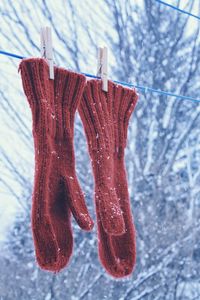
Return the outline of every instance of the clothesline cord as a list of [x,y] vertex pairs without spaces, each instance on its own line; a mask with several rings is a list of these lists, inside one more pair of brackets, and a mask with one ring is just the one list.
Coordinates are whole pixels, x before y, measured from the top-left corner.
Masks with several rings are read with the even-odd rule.
[[169,7],[174,9],[182,13],[186,14],[195,18],[199,20],[200,20],[200,17],[191,13],[181,9],[175,6],[165,2],[161,0],[154,0],[157,2]]
[[[112,81],[118,84],[130,87],[134,87],[143,91],[144,93],[149,92],[156,93],[167,96],[174,97],[179,99],[191,101],[200,103],[200,99],[197,99],[193,98],[193,97],[180,95],[169,92],[164,91],[155,89],[153,88],[143,86],[119,81],[114,80]],[[20,59],[24,59],[25,57],[11,53],[4,51],[0,50],[0,54]],[[95,78],[99,79],[100,77],[90,74],[81,72],[81,74],[85,75],[86,77]]]

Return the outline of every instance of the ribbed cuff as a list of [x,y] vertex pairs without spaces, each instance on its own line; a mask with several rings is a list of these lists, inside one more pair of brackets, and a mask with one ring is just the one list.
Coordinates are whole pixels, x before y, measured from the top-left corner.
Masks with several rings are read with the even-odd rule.
[[118,85],[111,81],[108,81],[108,91],[107,93],[102,90],[102,84],[101,80],[95,80],[89,80],[84,91],[82,100],[80,104],[79,111],[85,130],[88,141],[89,147],[94,149],[116,147],[114,148],[125,147],[126,143],[127,135],[128,122],[137,102],[138,96],[135,90]]
[[49,131],[50,126],[50,117],[51,113],[50,104],[53,98],[53,84],[52,80],[49,80],[49,68],[47,63],[44,59],[40,58],[31,58],[27,59],[23,59],[19,67],[20,72],[21,70],[21,75],[23,88],[31,109],[32,113],[32,121],[33,133],[41,133],[39,134]]
[[39,105],[40,104],[39,99],[45,99],[48,97],[49,87],[50,82],[49,81],[49,68],[47,63],[44,59],[40,58],[29,58],[27,59],[23,59],[19,66],[19,71],[21,71],[21,75],[24,92],[31,107],[35,104]]
[[21,73],[23,88],[33,114],[33,126],[35,127],[42,117],[43,126],[50,128],[48,130],[51,136],[54,137],[63,138],[64,131],[68,132],[73,129],[75,112],[82,96],[85,85],[86,79],[84,75],[63,69],[64,68],[54,67],[54,80],[49,80],[49,67],[45,59],[39,58],[31,58],[25,59],[20,63],[19,69]]
[[56,68],[56,71],[54,83],[54,95],[55,117],[58,129],[62,130],[62,127],[66,130],[73,129],[74,125],[74,118],[76,110],[79,105],[80,101],[82,97],[86,81],[86,77],[84,75],[77,73],[61,68]]
[[124,148],[126,147],[127,135],[129,120],[138,100],[138,96],[135,89],[128,88],[120,85],[118,85],[110,81],[109,85],[108,94],[108,98],[111,103],[112,109],[112,114],[114,130],[115,142],[115,150],[119,151],[118,150],[118,148]]
[[83,97],[79,107],[79,111],[85,130],[90,150],[93,150],[101,148],[104,149],[110,148],[113,140],[110,136],[113,136],[112,127],[112,121],[109,109],[105,92],[102,91],[101,82],[100,80],[89,80],[84,90]]

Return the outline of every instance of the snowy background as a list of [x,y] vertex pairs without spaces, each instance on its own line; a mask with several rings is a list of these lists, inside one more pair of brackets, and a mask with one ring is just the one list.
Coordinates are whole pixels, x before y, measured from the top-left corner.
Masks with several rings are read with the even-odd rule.
[[[23,92],[18,68],[19,60],[0,55],[0,137],[0,221],[0,300],[7,300],[140,300],[191,300],[200,299],[200,136],[200,103],[150,93],[138,90],[140,98],[130,123],[126,153],[126,161],[132,209],[137,231],[137,261],[135,270],[131,277],[121,280],[115,280],[106,273],[99,262],[97,252],[96,228],[90,233],[85,233],[73,222],[75,242],[73,255],[69,266],[56,275],[41,270],[36,266],[30,224],[31,197],[34,172],[34,161],[33,140],[31,132],[31,112]],[[26,0],[0,0],[1,25],[0,30],[0,49],[27,57],[40,56],[40,26],[48,26],[52,27],[55,64],[70,69],[95,74],[97,67],[96,59],[98,46],[105,45],[109,48],[109,78],[130,82],[200,99],[200,21],[177,12],[152,0],[101,0],[97,1],[89,0]],[[82,188],[86,194],[87,203],[91,213],[95,219],[93,200],[93,178],[82,126],[77,115],[75,129],[76,165]],[[166,0],[167,2],[199,15],[200,0]]]

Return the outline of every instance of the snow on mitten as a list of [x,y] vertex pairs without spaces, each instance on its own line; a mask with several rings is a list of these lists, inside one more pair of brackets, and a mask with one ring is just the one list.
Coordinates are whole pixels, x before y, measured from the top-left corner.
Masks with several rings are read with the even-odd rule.
[[32,229],[35,247],[37,261],[41,268],[57,272],[67,264],[72,253],[73,244],[73,240],[70,217],[71,219],[71,211],[80,227],[86,230],[92,229],[93,223],[90,217],[84,201],[84,197],[79,185],[75,172],[75,164],[73,144],[74,117],[77,106],[81,98],[85,83],[85,77],[81,75],[56,67],[54,68],[55,80],[49,80],[49,68],[47,63],[44,59],[38,58],[32,58],[22,60],[19,68],[21,72],[23,87],[32,112],[32,131],[34,140],[35,156],[35,166],[34,187],[32,197]]
[[51,146],[51,157],[50,164],[49,183],[48,187],[49,191],[49,212],[51,221],[58,245],[59,257],[58,261],[60,265],[59,265],[58,269],[62,268],[68,263],[71,253],[70,254],[71,249],[68,237],[68,233],[71,229],[71,225],[67,224],[70,220],[66,216],[70,210],[80,227],[85,230],[88,231],[92,229],[94,225],[86,206],[83,193],[81,189],[76,175],[75,166],[75,159],[73,142],[74,138],[74,123],[75,113],[81,99],[86,79],[83,75],[60,68],[55,68],[55,77],[54,94],[55,92],[54,102],[51,106],[51,110],[53,113],[53,118],[50,118],[52,126],[49,137]]
[[[92,143],[90,136],[94,136],[94,132],[98,132],[97,129],[97,125],[91,126],[91,124],[98,124],[98,119],[105,120],[104,125],[98,127],[103,131],[109,132],[108,141],[110,146],[109,151],[110,151],[109,160],[113,162],[110,171],[112,178],[112,189],[116,193],[119,205],[119,209],[122,211],[125,224],[125,232],[118,236],[109,234],[105,227],[102,219],[100,201],[96,201],[96,206],[98,225],[98,243],[100,260],[108,273],[115,277],[123,277],[129,275],[132,271],[135,264],[136,253],[135,236],[135,230],[132,218],[125,167],[124,162],[124,150],[126,146],[128,123],[137,101],[137,95],[135,90],[119,86],[110,81],[108,83],[108,93],[102,92],[102,83],[98,80],[90,80],[85,89],[81,103],[79,107],[79,111],[85,130],[89,147],[89,152],[92,153],[96,151],[95,138]],[[110,175],[106,169],[106,174]],[[104,148],[108,149],[108,146]]]
[[95,183],[95,196],[96,210],[98,210],[97,215],[100,215],[100,220],[98,217],[97,222],[101,221],[103,228],[108,234],[115,235],[122,235],[125,231],[125,227],[123,215],[115,189],[114,174],[113,146],[114,138],[114,134],[108,109],[106,95],[105,93],[99,93],[99,81],[90,80],[87,84],[84,91],[82,100],[79,107],[79,111],[83,124],[87,138],[89,152],[91,160]]

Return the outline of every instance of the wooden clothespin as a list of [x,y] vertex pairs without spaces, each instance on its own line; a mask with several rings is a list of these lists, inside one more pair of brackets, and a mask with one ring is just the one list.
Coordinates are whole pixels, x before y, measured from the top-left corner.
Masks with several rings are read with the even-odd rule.
[[101,77],[102,81],[102,90],[107,92],[108,90],[108,58],[108,54],[107,47],[99,47],[98,50],[98,63],[97,76]]
[[49,77],[50,79],[54,79],[54,72],[53,55],[52,39],[51,28],[49,27],[42,27],[41,30],[41,56],[47,59],[49,66]]

